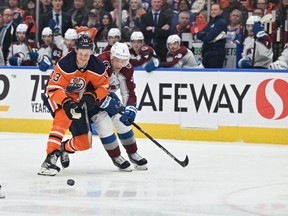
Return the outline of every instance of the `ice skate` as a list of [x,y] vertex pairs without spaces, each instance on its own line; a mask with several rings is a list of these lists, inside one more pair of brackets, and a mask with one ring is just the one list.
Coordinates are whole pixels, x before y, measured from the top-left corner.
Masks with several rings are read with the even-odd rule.
[[133,164],[135,169],[142,170],[146,170],[148,169],[147,164],[147,160],[139,155],[136,151],[135,153],[128,154],[129,159],[132,164]]
[[61,153],[60,157],[60,161],[63,168],[67,168],[70,164],[70,161],[68,153],[65,149],[65,144],[67,141],[63,142],[62,141],[60,149]]
[[126,160],[120,155],[114,158],[112,158],[112,160],[115,166],[117,166],[120,171],[122,171],[131,172],[132,170],[130,166],[130,163]]
[[38,175],[51,176],[55,176],[60,170],[60,168],[56,165],[59,155],[60,157],[61,152],[59,150],[55,150],[50,154],[48,154],[44,162],[42,163],[40,171],[39,170]]

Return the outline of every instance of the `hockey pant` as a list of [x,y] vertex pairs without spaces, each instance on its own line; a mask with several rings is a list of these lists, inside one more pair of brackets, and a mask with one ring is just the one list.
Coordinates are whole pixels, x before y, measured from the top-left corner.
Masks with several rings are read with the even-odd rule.
[[85,115],[83,114],[81,119],[77,120],[73,120],[73,121],[68,118],[63,109],[58,109],[54,114],[53,126],[50,132],[47,145],[47,154],[51,153],[55,150],[59,150],[61,145],[62,140],[65,135],[65,133],[68,129],[69,127],[73,128],[73,137],[66,142],[65,145],[65,149],[69,152],[82,151],[86,150],[90,148],[90,144],[88,136],[88,130],[86,122]]
[[94,123],[99,136],[102,143],[109,156],[112,158],[119,156],[121,154],[119,146],[118,140],[113,130],[113,124],[117,132],[119,138],[123,146],[128,154],[135,153],[137,150],[137,146],[135,137],[131,127],[130,126],[126,126],[119,120],[121,116],[120,114],[117,114],[111,117],[109,116],[107,112],[103,111],[99,111],[98,114],[95,115],[91,118]]

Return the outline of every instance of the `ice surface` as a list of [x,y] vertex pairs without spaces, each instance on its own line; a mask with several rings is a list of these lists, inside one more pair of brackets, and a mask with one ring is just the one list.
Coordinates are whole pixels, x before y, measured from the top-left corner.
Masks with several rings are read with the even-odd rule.
[[[148,171],[142,171],[134,170],[130,173],[118,171],[104,150],[97,136],[93,136],[93,149],[70,155],[71,162],[69,168],[61,170],[57,176],[49,177],[36,175],[46,155],[46,143],[48,135],[43,135],[8,133],[0,133],[0,183],[2,187],[2,192],[6,194],[6,199],[0,199],[0,216],[80,215],[121,216],[242,216],[288,216],[288,146],[233,143],[194,142],[167,140],[157,140],[180,160],[184,160],[186,153],[191,161],[186,168],[182,167],[148,139],[138,139],[139,154],[147,158],[148,162]],[[66,182],[70,178],[75,180],[75,186],[69,186]],[[122,147],[123,157],[128,158]]]

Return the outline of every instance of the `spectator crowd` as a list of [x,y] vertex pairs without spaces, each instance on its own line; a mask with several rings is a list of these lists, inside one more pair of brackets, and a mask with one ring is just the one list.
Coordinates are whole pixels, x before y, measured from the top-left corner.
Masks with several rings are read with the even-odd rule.
[[[40,0],[40,6],[39,23],[36,22],[36,0],[25,1],[25,5],[21,0],[8,0],[7,7],[3,9],[0,18],[0,65],[15,66],[38,66],[41,71],[45,71],[51,66],[55,65],[61,57],[75,48],[75,40],[84,33],[91,38],[94,44],[94,54],[98,55],[103,52],[109,51],[116,42],[125,42],[129,45],[130,57],[130,63],[134,66],[144,67],[148,73],[159,67],[198,68],[223,68],[226,53],[225,46],[233,43],[237,49],[237,67],[244,68],[288,69],[288,49],[288,0],[168,0],[121,0],[78,0]],[[200,60],[196,58],[193,51],[193,43],[202,43],[202,55]],[[99,42],[106,42],[107,46],[103,49],[99,48]],[[123,7],[119,10],[119,2]]]

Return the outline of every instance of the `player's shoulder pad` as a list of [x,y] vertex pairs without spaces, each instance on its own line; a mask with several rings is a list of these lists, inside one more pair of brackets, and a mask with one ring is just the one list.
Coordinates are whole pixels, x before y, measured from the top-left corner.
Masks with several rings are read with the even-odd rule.
[[68,53],[59,60],[57,64],[60,69],[66,73],[76,72],[75,71],[77,70],[76,59],[76,52],[74,51],[72,51]]
[[39,47],[42,48],[46,48],[49,47],[45,44],[43,44]]
[[103,63],[99,58],[94,55],[91,55],[91,56],[86,69],[89,70],[89,71],[100,75],[104,73],[106,69]]
[[263,45],[268,49],[271,49],[272,47],[272,39],[269,35],[265,33],[266,34],[262,37],[258,38],[258,42],[259,42]]
[[140,48],[142,49],[140,50],[145,51],[149,49],[148,46],[145,45]]
[[134,72],[134,66],[131,64],[129,63],[119,71],[126,77],[130,77],[133,76]]

